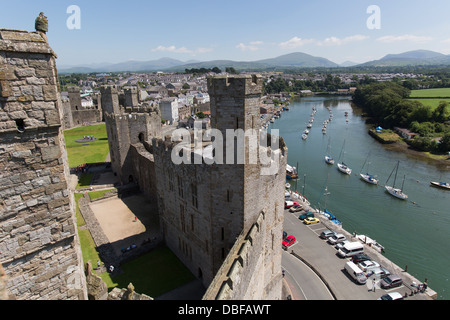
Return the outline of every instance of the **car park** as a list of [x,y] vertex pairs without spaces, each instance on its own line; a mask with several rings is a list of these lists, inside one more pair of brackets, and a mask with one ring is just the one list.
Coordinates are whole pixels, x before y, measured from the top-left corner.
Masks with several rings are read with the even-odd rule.
[[299,204],[298,202],[290,201],[285,201],[285,209],[288,209],[296,205],[300,205]]
[[284,247],[288,247],[295,243],[296,239],[293,235],[290,235],[286,237],[282,242],[282,244]]
[[399,293],[397,292],[392,292],[384,295],[377,299],[378,300],[403,300],[404,297]]
[[359,268],[365,272],[367,273],[373,269],[375,268],[379,268],[380,266],[380,264],[378,262],[370,260],[368,260],[358,263]]
[[402,285],[403,284],[403,280],[397,275],[390,275],[384,278],[380,281],[380,285],[383,289],[387,289],[397,287]]
[[308,225],[313,224],[321,223],[319,222],[321,221],[317,218],[309,217],[311,218],[307,218],[303,220],[303,223]]
[[346,240],[346,237],[342,234],[337,234],[327,238],[329,239],[327,241],[327,242],[333,245],[337,244],[338,243],[342,242]]
[[337,233],[331,230],[326,230],[324,231],[318,236],[322,239],[328,239],[328,237],[330,237],[336,234]]
[[314,214],[315,213],[310,212],[306,212],[308,213],[305,213],[299,216],[299,219],[302,220],[307,219],[305,218],[315,217]]
[[297,205],[292,206],[289,210],[291,212],[298,212],[303,210],[303,206],[299,204]]

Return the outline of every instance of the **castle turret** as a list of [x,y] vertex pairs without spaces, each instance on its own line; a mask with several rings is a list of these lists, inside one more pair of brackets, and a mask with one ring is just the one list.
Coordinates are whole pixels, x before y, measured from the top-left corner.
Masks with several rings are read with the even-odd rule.
[[3,266],[8,279],[7,292],[18,300],[48,300],[87,299],[86,285],[83,271],[81,251],[76,227],[73,195],[68,189],[69,171],[64,138],[61,126],[61,103],[56,66],[56,56],[48,45],[42,25],[37,33],[24,31],[0,29],[0,220],[0,262]]

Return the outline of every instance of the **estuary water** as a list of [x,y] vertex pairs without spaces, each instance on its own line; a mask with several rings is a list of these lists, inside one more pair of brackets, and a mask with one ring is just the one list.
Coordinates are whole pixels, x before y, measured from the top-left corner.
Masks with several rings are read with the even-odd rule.
[[[277,128],[288,146],[288,163],[292,166],[298,166],[299,178],[297,182],[297,190],[305,195],[314,207],[326,208],[343,223],[343,228],[351,233],[363,234],[377,241],[385,247],[385,256],[394,263],[403,268],[407,265],[407,271],[420,281],[428,280],[428,285],[438,293],[438,299],[450,300],[450,191],[431,187],[430,181],[443,181],[450,182],[450,170],[435,165],[400,152],[389,150],[370,136],[367,132],[369,128],[359,110],[351,104],[348,97],[311,97],[293,100],[288,111],[283,112],[281,118],[269,125],[269,131]],[[395,198],[387,193],[383,187],[399,160],[400,162],[395,187],[401,187],[404,180],[404,192],[410,197],[406,201]],[[379,180],[379,186],[371,185],[361,180],[359,175],[365,162],[364,173],[368,171]],[[301,136],[309,121],[314,107],[318,110],[314,115],[314,122],[307,140],[302,140]],[[351,175],[346,175],[337,170],[338,161],[344,161],[353,171]],[[336,161],[334,167],[324,163],[328,148]],[[322,132],[323,122],[330,117],[328,106],[331,110],[333,117],[327,128],[326,136]],[[392,185],[395,173],[390,178],[388,185]],[[295,184],[291,182],[293,190]]]

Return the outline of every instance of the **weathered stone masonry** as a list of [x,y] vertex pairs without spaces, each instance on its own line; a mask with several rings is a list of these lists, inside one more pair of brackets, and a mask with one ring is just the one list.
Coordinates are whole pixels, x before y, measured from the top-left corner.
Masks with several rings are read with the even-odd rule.
[[[287,152],[284,143],[280,144],[278,169],[271,175],[261,175],[263,166],[259,160],[257,164],[205,164],[186,164],[176,165],[172,160],[172,150],[178,143],[169,136],[162,138],[160,125],[155,121],[150,121],[152,112],[143,106],[132,105],[127,108],[120,104],[117,88],[109,86],[102,89],[102,105],[104,109],[113,169],[123,183],[136,182],[146,196],[157,201],[160,221],[165,243],[204,285],[209,288],[205,299],[280,299],[282,282],[281,271],[281,244],[283,219],[285,175]],[[221,130],[224,136],[227,129],[254,130],[258,133],[260,128],[259,109],[263,79],[259,76],[235,76],[231,77],[216,77],[209,80],[208,85],[211,98],[212,127]],[[238,265],[232,262],[242,244],[246,247]],[[133,105],[137,100],[127,99]],[[247,239],[246,234],[251,234],[251,240]],[[134,93],[129,90],[126,94]],[[228,277],[230,271],[233,275]]]
[[74,220],[73,199],[67,188],[68,168],[61,125],[59,90],[55,60],[56,56],[47,43],[45,33],[0,29],[0,262],[4,267],[7,277],[7,291],[17,299],[86,299],[87,295],[83,273],[81,254]]

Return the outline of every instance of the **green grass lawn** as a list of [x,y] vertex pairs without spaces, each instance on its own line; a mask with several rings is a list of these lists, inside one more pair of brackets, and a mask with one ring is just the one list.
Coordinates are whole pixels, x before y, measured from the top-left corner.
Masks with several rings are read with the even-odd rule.
[[432,89],[412,90],[411,93],[410,97],[415,98],[425,97],[423,98],[431,97],[439,97],[450,98],[450,88],[434,88]]
[[441,101],[445,101],[449,103],[450,103],[450,99],[446,99],[442,98],[443,99],[409,99],[413,101],[418,101],[422,103],[422,104],[426,106],[430,106],[432,109],[432,110],[436,109]]
[[[96,125],[77,128],[65,131],[64,133],[69,163],[69,167],[75,167],[82,164],[104,162],[109,152],[109,148],[105,123],[100,125]],[[88,143],[77,143],[76,140],[81,139],[89,134],[98,140]]]
[[110,276],[102,273],[102,278],[106,283],[109,290],[115,287],[122,288],[126,288],[131,283],[134,285],[136,292],[145,294],[151,297],[155,298],[195,279],[192,274],[172,252],[168,247],[161,247],[150,252],[130,262],[121,265],[123,273],[111,278]]
[[[121,288],[127,288],[130,282],[134,285],[136,292],[155,298],[195,279],[191,272],[187,269],[168,247],[161,247],[141,256],[136,259],[121,265],[122,273],[113,277],[107,272],[100,274],[100,276],[106,284],[109,291],[116,287]],[[101,261],[100,257],[89,230],[78,228],[84,265],[89,261],[91,261],[93,268],[97,268],[97,261]],[[78,199],[84,195],[76,193],[75,198],[77,205],[77,223],[78,227],[83,226],[85,223],[78,209]],[[92,198],[100,197],[109,190],[104,191],[90,192],[89,195]]]

